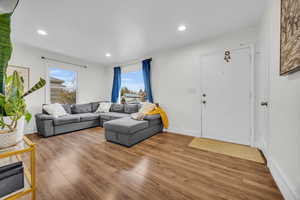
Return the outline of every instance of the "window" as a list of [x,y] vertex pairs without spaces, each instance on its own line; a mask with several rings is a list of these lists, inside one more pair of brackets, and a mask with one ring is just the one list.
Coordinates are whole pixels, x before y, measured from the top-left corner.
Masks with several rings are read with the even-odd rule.
[[50,101],[51,103],[70,104],[74,104],[76,103],[77,91],[77,72],[76,72],[69,70],[58,68],[49,67],[49,84],[47,84],[51,87],[49,89],[50,97]]
[[130,66],[122,68],[121,83],[121,89],[120,93],[121,98],[121,102],[132,103],[142,102],[146,101],[146,95],[145,90],[143,77],[143,73],[141,67],[142,66],[136,65],[134,66]]

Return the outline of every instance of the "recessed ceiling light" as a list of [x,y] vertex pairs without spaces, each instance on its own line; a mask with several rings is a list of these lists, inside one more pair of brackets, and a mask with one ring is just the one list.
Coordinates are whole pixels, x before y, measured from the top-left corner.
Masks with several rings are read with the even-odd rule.
[[186,30],[186,26],[185,25],[181,25],[178,27],[178,31],[185,31]]
[[37,33],[40,35],[48,35],[48,33],[44,30],[39,29],[38,31],[37,29]]
[[111,57],[111,54],[110,53],[106,53],[105,56],[107,57]]

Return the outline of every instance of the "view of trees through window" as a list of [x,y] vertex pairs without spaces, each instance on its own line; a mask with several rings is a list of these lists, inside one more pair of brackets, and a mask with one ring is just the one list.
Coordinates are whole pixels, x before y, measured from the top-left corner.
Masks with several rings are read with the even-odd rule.
[[49,72],[50,92],[50,99],[51,103],[70,104],[75,104],[76,102],[76,95],[77,81],[76,83],[77,77],[77,72],[72,71],[58,68],[49,68]]
[[140,71],[137,71],[122,73],[121,78],[121,89],[120,94],[121,98],[121,102],[131,103],[142,102],[146,101],[146,96],[144,84],[143,75],[142,70],[138,70]]

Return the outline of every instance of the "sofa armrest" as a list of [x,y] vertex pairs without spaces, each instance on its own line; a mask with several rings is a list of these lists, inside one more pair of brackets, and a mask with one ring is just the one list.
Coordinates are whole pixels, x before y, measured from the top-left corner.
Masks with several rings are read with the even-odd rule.
[[40,120],[53,120],[54,119],[53,115],[46,114],[41,113],[37,114],[34,116]]
[[161,118],[160,114],[156,114],[152,115],[147,115],[142,119],[147,120],[151,120],[160,119]]
[[36,124],[38,133],[38,135],[45,137],[53,136],[54,134],[54,126],[53,119],[54,119],[52,115],[49,115],[40,113],[35,115]]

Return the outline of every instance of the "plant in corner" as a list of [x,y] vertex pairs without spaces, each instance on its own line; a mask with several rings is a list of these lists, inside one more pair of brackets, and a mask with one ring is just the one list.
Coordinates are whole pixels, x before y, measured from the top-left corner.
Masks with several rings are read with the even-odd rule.
[[11,29],[10,26],[11,17],[18,3],[18,0],[4,0],[6,7],[10,12],[0,13],[0,130],[0,148],[5,148],[17,144],[23,137],[23,131],[24,117],[28,123],[31,118],[31,114],[27,111],[25,99],[24,98],[35,91],[45,86],[45,80],[41,78],[39,82],[32,87],[28,92],[24,92],[24,81],[22,77],[15,71],[12,76],[6,77],[6,71],[9,61],[11,57],[12,50],[12,46],[10,36]]
[[0,106],[1,110],[0,115],[0,148],[5,148],[14,145],[23,139],[24,119],[29,122],[31,118],[31,114],[28,112],[25,100],[24,98],[30,94],[41,88],[45,86],[46,83],[44,79],[41,78],[39,82],[33,86],[30,90],[24,93],[24,82],[23,78],[19,75],[17,71],[14,71],[13,75],[7,77],[6,81],[5,94],[0,94]]

